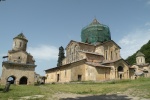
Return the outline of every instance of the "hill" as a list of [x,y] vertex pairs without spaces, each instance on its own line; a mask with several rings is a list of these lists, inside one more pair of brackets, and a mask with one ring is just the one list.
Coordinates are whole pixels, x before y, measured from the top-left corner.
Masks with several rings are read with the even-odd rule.
[[136,55],[138,51],[142,52],[145,56],[145,59],[146,63],[150,63],[150,41],[149,39],[148,43],[144,44],[140,49],[141,50],[139,50],[135,53],[127,58],[126,61],[131,65],[135,63],[136,63]]

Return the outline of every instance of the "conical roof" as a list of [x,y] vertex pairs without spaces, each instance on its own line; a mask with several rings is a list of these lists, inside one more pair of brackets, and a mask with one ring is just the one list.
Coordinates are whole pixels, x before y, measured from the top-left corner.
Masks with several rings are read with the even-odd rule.
[[97,20],[96,18],[95,18],[90,25],[93,25],[100,24]]
[[141,56],[146,56],[144,54],[139,51],[138,52],[136,55],[136,57]]
[[22,39],[28,41],[26,37],[25,37],[23,33],[21,33],[14,38],[15,39],[17,38]]

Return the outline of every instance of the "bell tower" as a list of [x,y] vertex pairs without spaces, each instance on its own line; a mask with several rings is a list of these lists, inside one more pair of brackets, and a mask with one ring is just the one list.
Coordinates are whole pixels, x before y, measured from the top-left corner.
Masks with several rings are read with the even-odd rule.
[[136,55],[136,64],[139,65],[144,65],[145,63],[145,55],[139,51]]
[[7,82],[11,82],[11,84],[22,85],[22,84],[25,85],[34,84],[35,66],[36,68],[35,61],[32,55],[26,51],[27,47],[27,43],[28,41],[24,35],[25,34],[21,33],[20,34],[13,38],[13,45],[12,50],[9,50],[7,55],[8,59],[7,60],[2,62],[2,71],[1,80],[1,84],[6,84]]
[[21,51],[26,51],[27,45],[28,40],[26,38],[23,33],[21,33],[14,38],[13,39],[13,45],[12,50],[16,51],[23,50]]

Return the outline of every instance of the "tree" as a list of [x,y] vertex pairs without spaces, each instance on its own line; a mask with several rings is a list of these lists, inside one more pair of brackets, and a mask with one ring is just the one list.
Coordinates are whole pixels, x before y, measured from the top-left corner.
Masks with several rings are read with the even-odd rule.
[[65,58],[64,53],[64,48],[62,46],[60,47],[59,48],[58,60],[57,67],[60,67],[62,64],[63,59]]

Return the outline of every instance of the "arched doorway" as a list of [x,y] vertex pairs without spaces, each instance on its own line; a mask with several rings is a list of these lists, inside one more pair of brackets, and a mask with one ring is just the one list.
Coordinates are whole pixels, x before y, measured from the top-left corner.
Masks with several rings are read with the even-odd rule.
[[7,82],[10,82],[11,84],[15,84],[16,77],[12,75],[13,76],[9,76],[7,79]]
[[28,78],[24,76],[20,78],[19,84],[22,85],[26,85],[27,83]]
[[118,72],[118,78],[121,79],[122,79],[123,75],[123,67],[121,66],[119,66],[117,70]]

